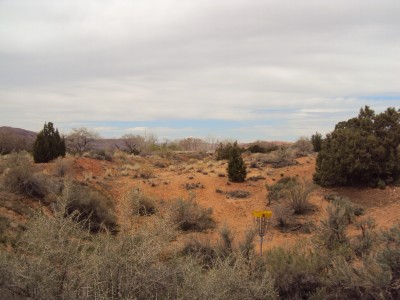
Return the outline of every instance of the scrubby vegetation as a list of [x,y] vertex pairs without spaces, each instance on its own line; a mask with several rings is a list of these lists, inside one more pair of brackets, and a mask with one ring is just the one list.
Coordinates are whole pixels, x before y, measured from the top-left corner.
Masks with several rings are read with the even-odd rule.
[[[292,248],[273,248],[260,258],[254,252],[255,231],[249,231],[242,241],[235,242],[232,232],[224,226],[220,231],[220,239],[215,243],[198,239],[187,242],[179,249],[173,250],[169,246],[176,234],[168,218],[154,217],[152,225],[134,232],[121,232],[114,236],[107,233],[94,234],[87,230],[84,222],[76,222],[74,215],[70,215],[60,207],[53,215],[38,213],[29,223],[12,252],[1,252],[0,257],[0,288],[4,297],[11,299],[22,297],[41,299],[89,299],[104,298],[125,299],[129,298],[154,299],[161,297],[165,299],[233,299],[343,299],[397,299],[400,295],[398,284],[400,277],[400,231],[399,226],[375,235],[363,249],[362,260],[355,260],[359,250],[353,250],[353,241],[342,231],[349,223],[341,203],[336,205],[338,209],[331,210],[327,222],[321,223],[321,230],[315,242],[299,244]],[[374,227],[368,225],[371,236]],[[367,234],[364,228],[361,235]]]
[[41,174],[35,174],[31,159],[27,153],[21,152],[19,153],[13,153],[9,155],[5,164],[8,168],[2,179],[2,185],[7,191],[41,199],[45,197],[47,190],[46,183]]
[[220,144],[215,151],[217,161],[218,160],[229,160],[230,157],[232,153],[232,151],[237,152],[241,154],[244,150],[238,146],[237,142],[233,142],[235,143],[225,143],[227,144],[220,143]]
[[[26,153],[10,154],[0,158],[0,205],[0,248],[0,279],[0,298],[11,299],[301,299],[400,299],[400,224],[384,231],[379,230],[382,220],[375,223],[369,210],[364,217],[364,208],[341,196],[340,189],[319,189],[314,193],[314,186],[301,177],[313,167],[313,139],[301,138],[295,143],[280,145],[270,151],[266,144],[258,142],[246,153],[235,144],[227,144],[219,151],[229,159],[233,150],[237,148],[236,158],[255,166],[246,182],[234,184],[224,179],[227,162],[216,162],[212,154],[203,150],[209,146],[196,139],[189,138],[174,144],[186,152],[174,152],[173,144],[164,145],[153,143],[148,147],[140,147],[140,156],[133,152],[139,144],[132,145],[114,153],[111,162],[106,162],[107,151],[90,151],[90,146],[80,154],[98,159],[73,158],[59,158],[50,164],[34,164],[30,155]],[[273,210],[272,223],[267,232],[285,240],[283,247],[273,247],[267,239],[267,250],[261,255],[255,252],[257,230],[251,226],[250,210],[262,204],[268,192],[264,209]],[[222,216],[229,216],[228,223],[235,224],[234,231],[225,225]],[[298,163],[297,167],[278,170],[271,169]],[[180,198],[167,198],[171,188]],[[391,187],[385,191],[375,190],[380,193],[398,192]],[[243,201],[228,201],[227,197],[248,199]],[[187,201],[181,195],[188,192],[192,194]],[[233,218],[242,218],[241,226]],[[267,181],[267,191],[260,192]],[[384,181],[385,185],[395,178]],[[215,207],[214,211],[205,204]]]
[[130,206],[132,210],[132,214],[140,215],[142,216],[151,215],[156,213],[156,204],[154,199],[144,194],[142,190],[139,188],[133,188],[128,194],[128,199]]
[[399,152],[400,138],[400,112],[393,108],[389,108],[384,112],[377,114],[367,106],[361,109],[357,117],[339,123],[335,126],[335,130],[326,136],[322,143],[322,146],[317,158],[316,172],[314,176],[315,182],[323,186],[333,186],[360,185],[377,187],[378,186],[384,188],[386,184],[397,181],[400,175],[400,156]]
[[173,222],[177,224],[180,229],[184,231],[202,231],[216,227],[215,226],[215,222],[212,217],[212,208],[204,208],[198,204],[198,202],[192,197],[187,200],[181,199],[176,200],[171,209],[172,217]]

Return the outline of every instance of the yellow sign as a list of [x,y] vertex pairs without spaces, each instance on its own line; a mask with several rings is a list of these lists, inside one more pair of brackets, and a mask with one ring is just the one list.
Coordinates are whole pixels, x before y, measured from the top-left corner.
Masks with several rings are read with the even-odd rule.
[[272,211],[264,210],[259,210],[257,211],[253,211],[252,214],[254,217],[260,218],[264,217],[266,218],[270,218],[272,215]]

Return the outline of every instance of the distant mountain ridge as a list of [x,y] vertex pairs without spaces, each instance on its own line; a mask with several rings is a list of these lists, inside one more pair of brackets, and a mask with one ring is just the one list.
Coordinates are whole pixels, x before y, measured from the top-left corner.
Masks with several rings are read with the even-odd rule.
[[0,134],[6,134],[15,135],[13,136],[29,139],[36,139],[37,133],[35,132],[19,128],[17,128],[6,126],[1,126],[0,129]]

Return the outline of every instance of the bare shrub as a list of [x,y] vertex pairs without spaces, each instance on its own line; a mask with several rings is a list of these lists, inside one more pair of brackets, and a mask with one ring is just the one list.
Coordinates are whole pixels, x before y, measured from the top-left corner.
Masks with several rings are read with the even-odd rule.
[[261,175],[255,175],[257,176],[252,176],[248,178],[248,180],[253,181],[265,180],[267,178]]
[[342,256],[337,256],[332,260],[332,265],[328,270],[323,290],[324,297],[330,299],[398,299],[399,293],[391,284],[393,278],[386,268],[381,265],[375,260],[371,258],[367,259],[361,264],[355,266],[348,261]]
[[139,177],[143,179],[149,179],[154,177],[154,173],[153,169],[150,166],[144,165],[140,167],[141,168],[137,171],[138,177]]
[[239,243],[239,250],[241,255],[245,258],[249,260],[253,255],[254,253],[254,242],[255,238],[257,235],[257,230],[254,228],[252,228],[246,231],[244,239],[240,242]]
[[307,137],[300,137],[292,146],[292,147],[295,151],[295,156],[297,157],[301,157],[306,156],[311,153],[313,152],[313,145],[309,138]]
[[215,222],[212,217],[212,208],[206,208],[201,207],[193,198],[188,199],[190,200],[179,199],[175,201],[171,208],[172,219],[178,226],[181,230],[186,231],[192,230],[197,231],[203,231],[207,229],[215,228]]
[[187,190],[200,189],[204,188],[204,185],[199,182],[197,183],[187,183],[183,184],[183,187]]
[[150,197],[145,195],[139,188],[134,188],[128,193],[128,197],[132,210],[133,214],[136,214],[141,216],[150,215],[156,213],[156,207],[154,199]]
[[52,170],[52,174],[60,177],[64,177],[71,171],[73,162],[71,159],[63,158],[60,157],[55,160],[54,161],[53,167]]
[[232,191],[228,191],[224,193],[230,197],[238,199],[242,199],[250,197],[250,192],[241,190],[236,190]]
[[2,182],[2,184],[6,190],[13,193],[17,193],[31,197],[42,199],[46,196],[47,192],[46,186],[43,177],[38,175],[34,173],[32,168],[30,164],[26,165],[23,162],[10,169],[5,173]]
[[[203,250],[192,251],[195,247],[188,247],[188,252],[193,254],[182,256],[171,255],[166,257],[166,248],[174,235],[174,231],[166,220],[155,217],[152,226],[129,233],[121,233],[115,236],[104,234],[93,235],[80,223],[76,223],[71,215],[66,217],[64,212],[61,208],[54,216],[40,214],[29,223],[28,229],[22,236],[14,252],[0,252],[0,288],[3,295],[10,299],[18,298],[55,299],[153,299],[161,298],[170,299],[277,299],[277,294],[274,287],[274,281],[268,272],[258,269],[246,259],[238,255],[223,259],[215,258],[211,268],[204,269],[204,263],[194,256]],[[210,254],[214,260],[213,250]]]
[[233,241],[234,239],[232,231],[225,225],[220,229],[219,233],[220,237],[220,241],[218,249],[218,252],[224,257],[226,257],[233,253]]
[[240,256],[236,256],[230,259],[217,260],[213,268],[205,272],[198,267],[193,267],[189,269],[187,263],[182,263],[183,266],[190,271],[186,271],[184,275],[184,281],[181,292],[178,298],[185,299],[277,299],[277,293],[274,287],[273,280],[268,272],[256,272],[254,266],[249,264],[247,260]]
[[273,224],[278,227],[282,230],[284,231],[289,230],[290,226],[294,224],[294,210],[286,203],[280,203],[275,206],[273,217]]
[[115,210],[113,202],[111,199],[97,191],[85,186],[71,182],[67,182],[63,191],[63,199],[66,206],[65,211],[66,215],[73,215],[75,220],[81,222],[93,232],[97,232],[103,229],[113,232],[117,232],[117,224],[114,210]]
[[70,134],[68,134],[66,138],[66,142],[67,150],[72,153],[75,154],[80,154],[80,155],[86,151],[89,151],[92,147],[95,140],[99,138],[99,135],[88,128],[83,127],[81,128],[73,128]]
[[201,266],[206,269],[209,269],[213,267],[218,257],[218,254],[214,247],[210,244],[209,240],[191,239],[186,242],[181,252],[184,256],[190,256],[196,259]]
[[83,157],[87,157],[92,158],[98,160],[104,160],[109,161],[111,162],[113,158],[113,154],[111,151],[107,151],[103,149],[93,149],[83,154]]
[[321,285],[322,277],[321,271],[328,265],[329,261],[324,261],[323,256],[319,256],[317,253],[311,252],[306,250],[306,247],[299,245],[295,248],[291,249],[276,248],[268,252],[266,257],[267,263],[266,265],[267,269],[275,280],[275,284],[279,294],[282,299],[305,299],[312,293],[318,289]]

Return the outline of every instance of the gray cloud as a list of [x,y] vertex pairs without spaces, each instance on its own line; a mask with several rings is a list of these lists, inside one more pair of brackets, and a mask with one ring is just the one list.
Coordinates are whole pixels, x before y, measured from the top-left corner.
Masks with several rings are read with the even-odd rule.
[[[324,123],[319,127],[330,128],[344,115],[336,113],[338,109],[348,111],[347,117],[355,115],[360,106],[367,104],[380,108],[394,104],[383,96],[399,94],[398,79],[400,72],[400,38],[398,34],[400,2],[387,0],[377,2],[372,0],[344,1],[247,1],[243,0],[223,1],[172,1],[121,1],[98,1],[2,0],[0,5],[0,118],[4,124],[38,130],[47,119],[62,123],[79,124],[92,121],[138,121],[183,119],[270,120],[277,116],[264,112],[269,109],[290,109],[298,114],[279,114],[283,124],[301,127],[299,135],[308,133],[318,120]],[[336,111],[330,119],[320,118],[325,111]],[[363,96],[382,96],[380,101],[370,98],[367,102]],[[283,130],[278,130],[284,138],[288,134]],[[314,111],[311,117],[307,112]]]

